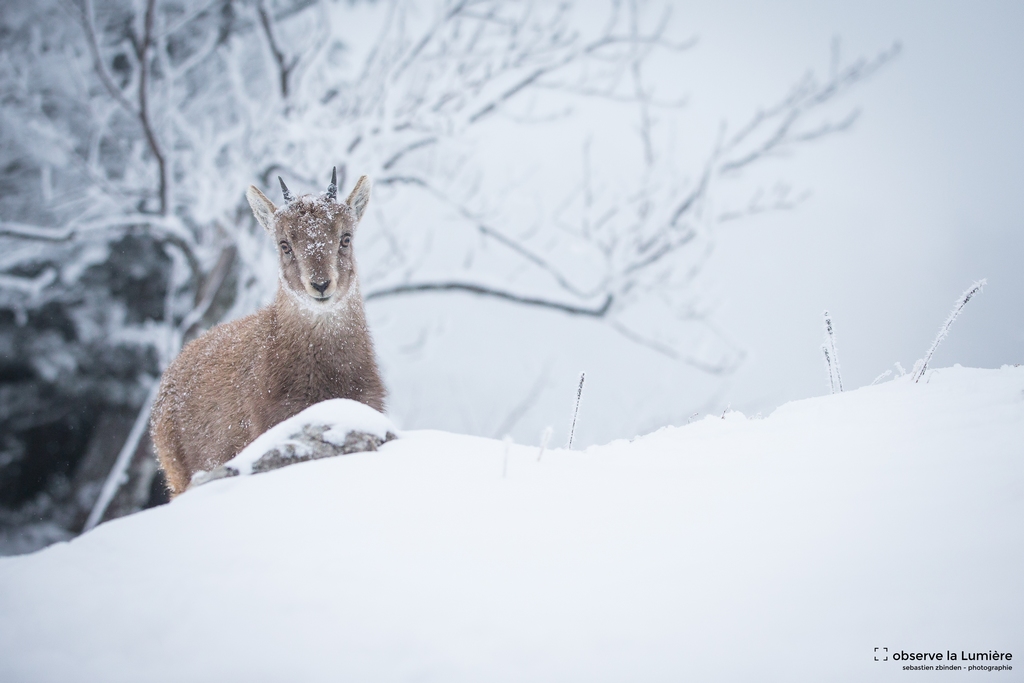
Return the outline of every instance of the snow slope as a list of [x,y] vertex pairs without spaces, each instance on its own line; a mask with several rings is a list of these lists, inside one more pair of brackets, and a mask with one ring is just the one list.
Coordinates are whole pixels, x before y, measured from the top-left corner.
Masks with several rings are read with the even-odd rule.
[[905,378],[847,393],[786,404],[764,420],[731,413],[582,451],[547,450],[539,463],[537,447],[511,446],[496,441],[433,431],[406,432],[377,451],[307,462],[260,475],[211,481],[162,507],[108,523],[79,538],[27,556],[0,559],[0,680],[7,681],[865,681],[906,680],[917,675],[896,662],[873,662],[874,647],[898,651],[1011,651],[1013,671],[987,674],[986,680],[1019,680],[1024,664],[1024,368],[981,370],[956,368],[933,371],[917,386]]

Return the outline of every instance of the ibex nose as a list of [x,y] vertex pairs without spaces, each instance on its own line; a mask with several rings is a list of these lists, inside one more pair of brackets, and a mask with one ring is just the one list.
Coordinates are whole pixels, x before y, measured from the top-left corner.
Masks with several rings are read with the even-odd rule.
[[321,283],[310,281],[311,286],[321,294],[323,294],[330,285],[330,280],[322,282]]

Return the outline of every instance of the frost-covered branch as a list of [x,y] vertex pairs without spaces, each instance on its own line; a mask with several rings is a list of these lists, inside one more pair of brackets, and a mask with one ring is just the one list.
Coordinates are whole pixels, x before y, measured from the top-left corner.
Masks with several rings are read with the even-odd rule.
[[137,54],[139,70],[138,95],[138,117],[150,150],[156,160],[158,172],[158,180],[159,214],[164,215],[168,209],[168,177],[165,157],[158,140],[151,117],[149,86],[150,67],[149,62],[149,53],[152,46],[156,0],[146,0],[146,7],[143,25],[143,36],[137,46]]
[[133,115],[137,114],[135,107],[130,103],[121,90],[115,83],[100,52],[98,39],[95,24],[92,0],[82,0],[81,13],[81,18],[86,37],[86,43],[92,58],[93,67],[98,78],[112,98],[123,107],[125,111]]

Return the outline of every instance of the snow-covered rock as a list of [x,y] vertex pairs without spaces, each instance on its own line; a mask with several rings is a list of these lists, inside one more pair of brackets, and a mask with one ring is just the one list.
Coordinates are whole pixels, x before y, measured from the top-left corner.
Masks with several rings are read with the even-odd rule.
[[380,445],[396,437],[398,431],[388,418],[365,404],[349,399],[332,399],[314,405],[273,427],[256,439],[231,460],[210,472],[198,472],[192,479],[192,487],[226,477],[262,473],[301,462],[354,453],[377,450]]
[[931,371],[919,385],[904,378],[846,393],[789,403],[762,420],[731,413],[582,451],[548,449],[539,463],[537,447],[430,431],[405,432],[376,451],[307,462],[259,476],[226,478],[188,491],[169,505],[107,523],[77,539],[22,557],[0,559],[0,680],[7,681],[623,681],[904,681],[904,661],[874,661],[875,647],[893,652],[1010,652],[1024,659],[1024,591],[1024,368],[985,370],[953,368]]

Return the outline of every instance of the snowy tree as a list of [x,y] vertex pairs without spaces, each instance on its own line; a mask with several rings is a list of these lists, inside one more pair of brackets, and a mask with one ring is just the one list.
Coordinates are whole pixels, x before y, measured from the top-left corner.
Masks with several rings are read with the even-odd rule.
[[[270,298],[276,285],[275,253],[244,203],[243,191],[251,182],[269,190],[281,174],[298,191],[323,191],[334,166],[342,187],[362,173],[375,179],[374,228],[360,235],[358,255],[367,306],[391,299],[456,293],[596,320],[639,344],[708,373],[728,374],[743,355],[710,327],[693,282],[711,253],[716,225],[754,213],[791,208],[799,198],[787,191],[757,192],[741,203],[718,201],[743,174],[768,160],[850,127],[858,114],[837,100],[894,57],[897,47],[845,65],[836,58],[824,79],[811,74],[737,127],[724,119],[709,147],[696,157],[672,151],[685,103],[685,85],[666,87],[647,76],[652,60],[683,60],[697,42],[672,20],[671,7],[614,1],[599,10],[590,3],[478,0],[372,3],[302,0],[42,0],[7,4],[0,11],[0,169],[0,320],[11,381],[4,385],[0,418],[9,429],[0,469],[21,468],[33,457],[23,434],[64,419],[61,404],[78,406],[77,454],[103,406],[138,413],[161,371],[189,338],[220,321],[246,314]],[[517,141],[514,164],[489,152],[504,136]],[[554,153],[543,142],[563,133],[575,154]],[[607,164],[611,150],[627,150],[632,166]],[[69,492],[87,509],[99,491]],[[61,467],[69,478],[76,458],[68,456]],[[535,176],[507,169],[543,167]]]

